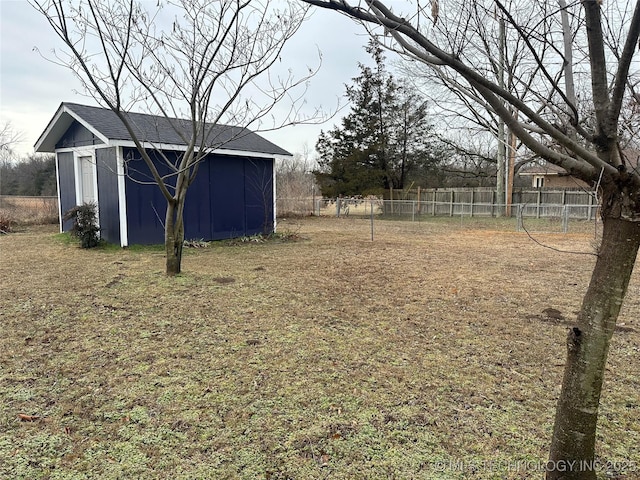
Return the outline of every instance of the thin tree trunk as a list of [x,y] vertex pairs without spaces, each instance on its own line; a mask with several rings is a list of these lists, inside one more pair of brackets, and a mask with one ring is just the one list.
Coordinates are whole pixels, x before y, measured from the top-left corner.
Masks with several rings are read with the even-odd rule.
[[596,264],[578,319],[578,325],[570,330],[567,340],[567,359],[561,393],[558,402],[546,480],[596,480],[597,466],[594,462],[597,416],[609,345],[634,266],[640,242],[640,224],[619,218],[608,217],[605,213],[603,220],[603,237]]
[[184,239],[184,229],[182,220],[179,216],[183,210],[177,204],[177,202],[167,202],[167,211],[165,219],[165,240],[166,262],[166,276],[173,276],[178,275],[181,271],[181,262]]
[[402,134],[403,134],[402,143],[401,171],[399,188],[404,189],[405,183],[406,173],[407,157],[408,129],[409,129],[408,120],[407,109],[408,107],[406,103],[403,106],[403,125]]
[[[500,215],[505,215],[506,209],[501,206],[506,205],[505,188],[505,167],[507,155],[507,140],[504,120],[498,118],[498,148],[497,153],[496,192],[498,200],[498,210]],[[506,33],[505,19],[500,17],[499,26],[499,43],[500,47],[499,58],[498,85],[503,89],[505,85],[504,74],[505,65]]]

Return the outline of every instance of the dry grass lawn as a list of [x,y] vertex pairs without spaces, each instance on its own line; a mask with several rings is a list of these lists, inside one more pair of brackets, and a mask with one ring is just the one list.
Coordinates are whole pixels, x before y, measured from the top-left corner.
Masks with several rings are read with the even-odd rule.
[[[372,243],[367,220],[319,218],[285,223],[279,228],[300,234],[297,242],[241,243],[218,242],[206,248],[186,250],[181,276],[166,279],[162,249],[148,248],[82,250],[55,233],[55,227],[31,227],[0,238],[0,479],[52,479],[516,479],[542,478],[563,368],[566,332],[579,307],[595,257],[563,253],[541,247],[522,233],[497,229],[498,223],[438,221],[420,223],[378,222]],[[640,479],[640,277],[634,276],[611,350],[601,410],[597,451],[603,468],[599,478]],[[586,233],[537,235],[537,239],[557,249],[592,253],[595,243],[588,227]]]

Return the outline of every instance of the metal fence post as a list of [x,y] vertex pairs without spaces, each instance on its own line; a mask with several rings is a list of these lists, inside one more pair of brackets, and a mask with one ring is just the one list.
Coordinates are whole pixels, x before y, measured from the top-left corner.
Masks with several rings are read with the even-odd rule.
[[373,204],[373,200],[372,198],[370,205],[370,214],[371,234],[371,240],[373,243],[374,239],[374,217]]
[[518,204],[517,209],[517,226],[516,228],[519,233],[523,230],[523,211],[524,209],[522,204]]
[[569,209],[568,205],[564,205],[563,207],[562,216],[562,225],[563,233],[568,233]]
[[449,216],[451,216],[452,218],[454,211],[454,192],[452,189],[450,192],[450,212]]
[[491,217],[494,217],[495,213],[495,202],[496,192],[492,190],[491,193]]
[[473,217],[474,211],[475,192],[476,191],[472,188],[471,192],[471,196],[470,217]]

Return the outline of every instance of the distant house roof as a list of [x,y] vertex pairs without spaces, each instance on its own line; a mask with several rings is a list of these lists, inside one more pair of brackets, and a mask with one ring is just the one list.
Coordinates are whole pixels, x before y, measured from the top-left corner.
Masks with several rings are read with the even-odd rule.
[[524,176],[549,175],[558,176],[565,176],[569,175],[565,169],[550,163],[546,162],[541,164],[533,164],[522,168],[518,173],[519,175]]
[[[570,174],[563,168],[545,161],[539,161],[539,163],[533,163],[520,169],[517,175],[526,176],[569,176]],[[621,153],[624,161],[628,169],[640,171],[640,150],[629,148],[624,148]]]
[[[133,139],[116,113],[109,109],[72,103],[63,102],[35,145],[36,152],[54,152],[58,142],[76,120],[105,144],[111,146],[133,146]],[[184,132],[186,138],[190,137],[189,130],[192,126],[188,120],[131,112],[126,113],[138,138],[146,146],[165,149],[179,149],[185,147],[185,143],[180,136],[180,132]],[[290,153],[255,133],[245,128],[214,124],[208,124],[206,129],[208,133],[206,146],[217,152],[231,151],[228,153],[259,153],[280,156],[291,156]]]

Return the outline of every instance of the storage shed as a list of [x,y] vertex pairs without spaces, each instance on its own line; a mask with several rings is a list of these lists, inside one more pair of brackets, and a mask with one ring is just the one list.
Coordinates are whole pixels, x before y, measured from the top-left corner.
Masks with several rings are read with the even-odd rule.
[[[37,152],[55,152],[61,232],[67,231],[72,224],[62,220],[64,212],[79,204],[93,202],[97,204],[101,238],[120,245],[163,243],[166,202],[123,123],[114,112],[108,109],[63,102],[34,146]],[[275,193],[275,158],[290,157],[290,153],[247,129],[221,125],[209,125],[210,139],[206,143],[213,149],[200,164],[196,178],[188,190],[184,214],[186,239],[213,240],[273,232],[276,224]],[[178,129],[191,126],[187,121],[139,113],[127,113],[128,117],[143,145],[156,161],[161,174],[171,173],[160,157],[159,150],[169,158],[177,158],[186,148]]]

